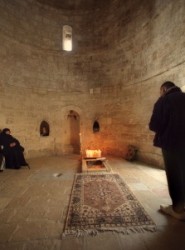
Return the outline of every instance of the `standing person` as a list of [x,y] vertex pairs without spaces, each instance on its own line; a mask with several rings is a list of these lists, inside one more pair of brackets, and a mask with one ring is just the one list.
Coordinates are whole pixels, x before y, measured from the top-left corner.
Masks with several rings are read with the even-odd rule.
[[172,201],[172,205],[166,206],[161,205],[160,208],[163,213],[170,215],[177,219],[181,220],[185,220],[185,93],[182,92],[180,88],[176,86],[173,82],[167,81],[162,84],[160,90],[161,95],[155,104],[153,110],[149,125],[150,130],[155,132],[154,142],[154,146],[161,148],[165,166],[167,180],[169,192]]
[[[0,144],[0,172],[3,172],[5,163],[5,161],[4,157],[2,153],[3,146]],[[1,135],[1,131],[0,129],[0,133]]]
[[24,150],[25,149],[21,146],[19,141],[10,134],[10,129],[6,128],[2,130],[2,131],[0,134],[0,138],[1,152],[5,158],[5,162],[6,168],[18,169],[22,166],[27,166],[29,167],[28,163],[26,162],[23,154]]

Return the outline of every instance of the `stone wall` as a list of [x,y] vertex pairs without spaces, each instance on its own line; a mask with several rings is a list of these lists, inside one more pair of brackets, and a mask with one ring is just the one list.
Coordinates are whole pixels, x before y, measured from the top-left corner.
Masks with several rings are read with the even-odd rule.
[[129,144],[137,146],[139,150],[138,155],[139,160],[156,165],[162,166],[163,163],[160,149],[153,147],[152,143],[153,137],[153,133],[149,131],[148,126],[154,103],[159,96],[159,90],[160,86],[164,81],[169,80],[173,81],[183,88],[185,71],[184,70],[185,54],[183,29],[185,20],[183,13],[185,9],[183,1],[165,1],[165,3],[160,1],[134,1],[134,4],[121,6],[121,1],[114,1],[115,5],[113,9],[110,9],[103,22],[106,27],[106,33],[102,43],[106,41],[106,52],[101,50],[100,54],[97,57],[96,63],[101,65],[102,76],[98,80],[100,84],[100,93],[98,98],[101,99],[101,106],[100,110],[105,112],[100,116],[105,119],[103,120],[105,130],[102,135],[104,139],[104,146],[110,154],[125,155]]
[[[81,146],[82,154],[87,149],[101,149],[104,155],[110,154],[124,157],[127,151],[127,146],[131,144],[138,147],[138,159],[151,164],[162,166],[162,159],[160,150],[152,146],[153,133],[149,131],[148,124],[154,103],[159,95],[159,87],[164,80],[172,80],[182,87],[185,73],[184,69],[185,51],[184,25],[185,19],[184,14],[185,6],[182,0],[162,2],[158,0],[152,1],[127,1],[115,0],[108,4],[103,9],[89,10],[68,10],[56,9],[49,6],[45,6],[33,0],[22,1],[18,0],[10,1],[0,0],[0,68],[1,72],[0,83],[0,107],[1,111],[0,120],[0,127],[10,127],[13,133],[22,143],[25,147],[27,157],[67,153],[68,141],[67,136],[68,131],[67,114],[72,109],[80,115]],[[72,25],[73,29],[73,51],[69,53],[62,51],[62,28],[64,24]],[[40,137],[39,128],[41,120],[45,120],[50,124],[51,132],[49,137]],[[100,124],[100,132],[93,134],[92,127],[96,119]]]
[[[94,105],[88,105],[88,83],[93,81],[91,66],[92,62],[91,53],[86,55],[79,53],[77,47],[77,42],[74,40],[74,50],[71,54],[62,50],[62,25],[67,23],[74,26],[75,33],[84,27],[82,20],[89,17],[88,13],[78,13],[70,21],[71,12],[67,11],[64,13],[60,11],[34,3],[33,1],[23,1],[15,0],[14,2],[0,1],[0,43],[1,47],[0,54],[0,67],[1,71],[0,84],[1,88],[0,97],[0,106],[1,110],[0,123],[0,128],[7,127],[11,129],[13,135],[18,138],[25,147],[25,152],[27,157],[31,157],[50,154],[55,154],[68,153],[67,149],[69,145],[68,136],[67,115],[70,110],[76,110],[81,116],[81,122],[88,120],[89,113],[93,115]],[[49,123],[51,132],[49,137],[41,137],[39,131],[41,120],[45,120]],[[73,36],[80,41],[82,34]],[[86,31],[86,37],[91,40],[90,33]],[[81,129],[83,130],[83,124]]]

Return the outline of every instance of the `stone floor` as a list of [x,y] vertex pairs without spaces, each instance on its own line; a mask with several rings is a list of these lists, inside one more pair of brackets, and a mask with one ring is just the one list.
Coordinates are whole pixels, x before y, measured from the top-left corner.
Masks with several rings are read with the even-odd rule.
[[138,163],[130,163],[118,158],[109,158],[108,160],[113,172],[119,173],[125,181],[157,225],[157,232],[153,233],[149,232],[126,235],[115,233],[101,233],[96,237],[87,236],[79,238],[62,238],[63,227],[74,176],[75,172],[80,172],[81,168],[80,156],[73,155],[62,157],[53,157],[30,159],[29,162],[31,169],[25,168],[18,170],[11,170],[7,169],[0,173],[0,250],[73,250],[157,250],[181,250],[185,249],[185,222],[181,222],[162,214],[158,211],[160,204],[167,204],[171,202],[168,194],[165,173],[163,170],[157,169]]

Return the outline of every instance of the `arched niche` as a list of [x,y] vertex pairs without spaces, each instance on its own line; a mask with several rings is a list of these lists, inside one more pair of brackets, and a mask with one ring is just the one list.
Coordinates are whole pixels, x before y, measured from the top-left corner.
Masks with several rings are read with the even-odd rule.
[[98,121],[96,119],[93,124],[93,132],[95,133],[100,131],[100,126]]
[[68,134],[69,144],[71,146],[73,154],[74,153],[80,153],[80,117],[78,113],[74,110],[69,110],[67,117],[68,130]]
[[43,120],[40,125],[40,135],[43,136],[49,136],[50,130],[50,128],[48,122],[47,122],[44,120]]
[[61,149],[61,153],[66,154],[76,153],[79,154],[81,153],[82,143],[82,138],[83,134],[81,134],[81,126],[82,110],[77,106],[73,105],[69,105],[62,108],[61,111],[62,116],[61,117],[61,127],[60,129],[61,137],[57,137],[56,140],[58,144],[57,146],[60,145],[59,152]]

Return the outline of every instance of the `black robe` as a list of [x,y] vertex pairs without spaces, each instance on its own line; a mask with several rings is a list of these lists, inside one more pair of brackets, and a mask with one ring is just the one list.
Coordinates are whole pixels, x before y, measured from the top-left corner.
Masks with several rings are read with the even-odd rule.
[[166,150],[180,150],[185,148],[185,94],[177,86],[169,91],[163,96],[158,99],[154,106],[153,112],[150,121],[149,126],[150,130],[154,131],[156,134],[154,138],[154,145]]
[[[6,168],[17,169],[18,169],[22,166],[28,166],[27,162],[26,162],[23,154],[24,150],[25,149],[21,146],[19,141],[15,138],[12,135],[1,132],[0,137],[1,153],[4,155],[5,159]],[[12,147],[10,145],[11,143],[15,143],[16,145]]]

